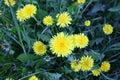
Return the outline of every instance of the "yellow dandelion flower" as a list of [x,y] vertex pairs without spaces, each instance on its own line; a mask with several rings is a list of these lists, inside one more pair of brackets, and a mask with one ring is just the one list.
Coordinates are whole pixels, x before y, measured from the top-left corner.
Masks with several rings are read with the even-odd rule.
[[113,30],[113,29],[112,25],[108,24],[105,24],[103,27],[103,32],[107,35],[108,35],[112,34]]
[[108,72],[110,69],[110,63],[107,61],[106,61],[102,62],[101,68],[100,66],[101,71]]
[[12,78],[7,78],[4,80],[15,80]]
[[46,16],[43,20],[44,25],[49,26],[51,26],[53,23],[53,18],[52,17],[48,15],[49,16]]
[[32,76],[28,79],[31,80],[37,80],[39,79],[35,76]]
[[23,9],[23,13],[27,20],[28,18],[29,20],[29,18],[34,16],[36,13],[37,9],[35,5],[31,4],[26,4],[28,5],[25,5]]
[[71,39],[72,43],[74,47],[74,49],[77,45],[76,46],[77,34],[76,34],[69,36]]
[[86,20],[84,23],[85,26],[90,26],[91,25],[91,21],[90,20]]
[[23,12],[23,9],[19,9],[21,10],[17,10],[16,15],[17,15],[17,19],[20,21],[22,21],[26,20],[26,18]]
[[79,4],[83,4],[87,1],[85,0],[78,0],[77,1]]
[[79,71],[81,67],[77,62],[75,59],[73,62],[72,60],[71,68],[74,70],[72,71],[78,72]]
[[33,51],[34,49],[35,54],[40,55],[44,55],[46,52],[46,45],[40,41],[36,41],[33,46]]
[[100,70],[98,69],[94,69],[96,70],[92,70],[93,77],[94,76],[99,76],[100,74]]
[[[7,1],[9,0],[4,0],[5,5],[9,6],[12,5],[10,6],[14,6],[16,2],[15,0],[11,0]],[[10,3],[10,5],[8,4]]]
[[71,24],[72,19],[68,12],[62,12],[64,13],[57,14],[56,18],[57,16],[57,27],[58,25],[63,28],[69,26],[67,25]]
[[83,56],[80,61],[81,69],[83,71],[87,71],[91,70],[92,66],[93,68],[94,62],[94,61],[92,57],[87,55],[88,56]]
[[79,33],[81,34],[77,35],[76,43],[77,47],[84,48],[87,46],[88,46],[89,41],[88,37],[83,33]]
[[68,36],[69,35],[65,35],[62,31],[60,34],[59,32],[56,36],[52,36],[54,37],[50,40],[50,49],[52,52],[52,53],[57,55],[57,57],[63,56],[61,57],[66,57],[70,54],[72,53],[73,47],[72,42]]

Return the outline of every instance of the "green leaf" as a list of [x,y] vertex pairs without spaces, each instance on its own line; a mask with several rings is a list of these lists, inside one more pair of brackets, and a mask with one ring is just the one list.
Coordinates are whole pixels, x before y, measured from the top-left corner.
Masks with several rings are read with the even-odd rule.
[[116,12],[120,11],[120,5],[118,6],[116,6],[108,9],[108,11],[115,12]]
[[120,43],[115,43],[117,44],[113,44],[109,46],[106,50],[106,51],[110,51],[115,49],[116,50],[120,50]]
[[22,62],[24,62],[35,59],[37,56],[36,56],[32,54],[21,54],[16,58]]
[[45,10],[39,9],[38,8],[38,12],[37,17],[42,20],[44,17],[48,15],[48,14]]
[[75,11],[76,7],[75,6],[71,6],[67,8],[67,11],[73,13],[71,14],[75,14]]
[[40,34],[42,35],[38,35],[39,39],[43,39],[41,40],[46,41],[48,42],[50,39],[50,37],[44,34]]
[[48,78],[50,79],[48,80],[59,80],[62,75],[62,74],[57,73],[53,73],[45,72],[45,76]]
[[88,56],[89,55],[93,57],[93,59],[99,61],[97,60],[102,60],[104,56],[105,55],[102,55],[99,53],[93,50],[92,50],[88,52]]
[[93,40],[91,40],[90,45],[91,46],[95,45],[94,44],[98,45],[105,39],[101,37],[99,38],[97,38]]
[[94,65],[92,69],[94,70],[95,69],[99,69],[101,67],[97,64],[99,63],[95,64]]

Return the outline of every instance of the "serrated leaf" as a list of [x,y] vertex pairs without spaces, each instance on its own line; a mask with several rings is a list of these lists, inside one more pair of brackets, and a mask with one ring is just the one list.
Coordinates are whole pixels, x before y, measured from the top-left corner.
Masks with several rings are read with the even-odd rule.
[[105,56],[103,55],[102,55],[99,53],[93,50],[92,50],[88,52],[88,55],[92,56],[94,60],[103,60],[101,59]]

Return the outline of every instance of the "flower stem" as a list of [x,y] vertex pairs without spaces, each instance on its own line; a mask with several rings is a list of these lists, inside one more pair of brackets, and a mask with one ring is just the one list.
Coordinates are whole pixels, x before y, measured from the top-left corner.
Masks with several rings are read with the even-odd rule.
[[10,7],[10,9],[14,23],[17,31],[18,35],[21,45],[20,45],[22,48],[25,54],[26,54],[26,49],[25,51],[24,45],[22,41],[20,30],[17,20],[15,16],[15,13],[14,13],[9,1],[10,0],[8,0]]
[[32,74],[31,74],[21,78],[18,80],[22,80],[33,75],[35,75],[40,73],[42,72],[37,72]]
[[88,4],[86,6],[81,13],[81,17],[83,14],[93,1],[94,0],[90,0]]

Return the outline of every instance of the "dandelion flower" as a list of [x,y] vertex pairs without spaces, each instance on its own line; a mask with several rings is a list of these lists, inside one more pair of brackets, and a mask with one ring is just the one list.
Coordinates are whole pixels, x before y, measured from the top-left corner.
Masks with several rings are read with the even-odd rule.
[[58,25],[63,28],[69,26],[67,25],[71,24],[72,19],[68,12],[62,12],[64,13],[57,14],[56,18],[57,16],[57,27]]
[[79,33],[81,34],[77,35],[76,43],[77,47],[84,48],[87,46],[88,46],[89,41],[88,37],[83,33]]
[[23,21],[30,18],[31,17],[33,17],[36,13],[37,9],[36,6],[35,6],[32,4],[27,4],[27,5],[20,9],[16,12],[17,18],[19,21]]
[[23,13],[27,20],[28,18],[29,20],[29,18],[34,16],[36,13],[37,9],[35,5],[31,4],[26,4],[28,5],[25,5],[23,9]]
[[33,51],[34,49],[35,54],[40,55],[44,55],[46,52],[46,45],[40,41],[36,41],[33,46]]
[[[16,2],[15,0],[11,0],[7,1],[9,0],[4,0],[5,5],[9,6],[12,5],[10,6],[14,6]],[[10,5],[8,4],[10,3]]]
[[39,79],[35,76],[32,76],[28,79],[31,80],[37,80]]
[[94,69],[96,70],[92,70],[93,77],[94,76],[99,76],[100,74],[100,70],[98,69]]
[[91,21],[90,20],[86,20],[84,23],[85,26],[90,26],[91,25]]
[[92,57],[87,55],[88,56],[83,56],[80,61],[81,69],[83,71],[87,71],[91,70],[92,66],[93,68],[94,62],[94,61]]
[[52,36],[54,37],[50,40],[50,49],[52,52],[52,53],[57,55],[57,57],[63,56],[61,57],[66,57],[70,54],[72,53],[73,47],[72,42],[68,36],[69,35],[65,35],[62,31],[60,34],[59,32],[56,36]]
[[21,9],[17,11],[16,16],[17,14],[17,18],[19,21],[23,21],[27,19],[26,18],[23,12],[23,9]]
[[76,46],[77,34],[75,34],[68,37],[72,38],[71,39],[72,43],[75,49]]
[[85,0],[78,0],[77,1],[79,4],[83,4],[87,1]]
[[113,29],[112,25],[108,24],[105,24],[103,27],[103,32],[107,35],[108,35],[112,34],[113,30]]
[[108,72],[110,69],[110,63],[108,61],[104,61],[104,63],[103,61],[100,69],[102,70],[100,71]]
[[73,62],[72,60],[71,68],[76,72],[78,72],[79,71],[81,67],[80,66],[75,59]]
[[49,16],[46,16],[43,20],[44,25],[49,26],[51,26],[53,23],[53,18],[52,17],[48,15]]

